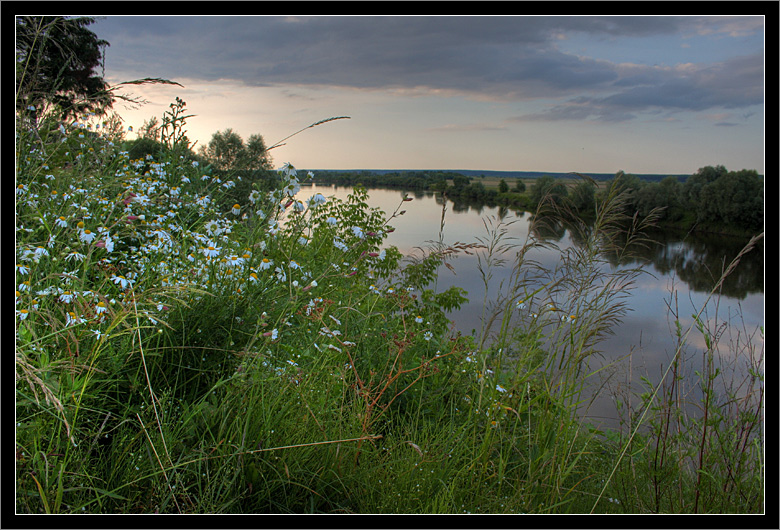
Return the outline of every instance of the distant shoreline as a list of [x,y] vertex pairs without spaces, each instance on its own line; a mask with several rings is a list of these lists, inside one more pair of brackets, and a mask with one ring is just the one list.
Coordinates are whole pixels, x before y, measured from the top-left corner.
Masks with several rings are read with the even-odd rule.
[[[532,171],[506,171],[484,170],[438,169],[310,169],[314,174],[339,173],[370,173],[377,174],[415,172],[448,172],[459,173],[468,177],[486,177],[511,179],[516,178],[532,179],[548,175],[557,178],[570,178],[575,176],[579,173],[590,177],[598,181],[610,180],[615,177],[615,173],[558,172]],[[659,181],[668,176],[675,176],[682,182],[690,175],[684,174],[640,174],[630,173],[641,179],[651,181]]]

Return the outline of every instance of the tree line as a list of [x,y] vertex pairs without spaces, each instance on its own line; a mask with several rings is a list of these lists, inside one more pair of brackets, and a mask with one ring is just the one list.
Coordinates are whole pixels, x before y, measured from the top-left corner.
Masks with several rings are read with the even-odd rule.
[[[655,210],[661,224],[711,231],[728,231],[754,233],[763,229],[764,222],[763,177],[755,170],[728,171],[723,165],[702,167],[683,181],[674,176],[669,176],[658,182],[645,181],[634,175],[618,172],[613,180],[620,188],[628,193],[627,213],[645,217]],[[585,215],[593,211],[602,194],[591,181],[583,181],[569,188],[555,183],[554,179],[542,177],[536,181],[531,191],[531,202],[536,206],[545,194],[550,194],[553,201],[566,202],[578,213]]]
[[661,224],[710,231],[754,232],[763,228],[763,177],[755,170],[728,171],[723,165],[703,167],[688,177],[669,176],[649,180],[620,171],[602,186],[593,180],[585,178],[575,183],[570,182],[573,175],[566,179],[546,175],[536,178],[528,190],[524,181],[517,178],[512,186],[501,178],[497,189],[486,187],[482,181],[453,171],[398,171],[394,172],[352,171],[317,171],[317,180],[322,183],[343,186],[361,185],[368,188],[397,188],[413,191],[433,191],[445,193],[448,198],[457,203],[503,206],[519,210],[535,211],[543,199],[559,206],[564,206],[584,218],[594,215],[596,206],[603,197],[604,189],[614,183],[629,194],[625,213],[645,217],[655,210]]

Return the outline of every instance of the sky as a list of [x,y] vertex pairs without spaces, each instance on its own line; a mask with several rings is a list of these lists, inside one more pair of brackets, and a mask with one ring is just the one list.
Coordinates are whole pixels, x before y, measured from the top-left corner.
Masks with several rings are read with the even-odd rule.
[[137,131],[152,115],[160,118],[177,96],[188,104],[187,136],[204,146],[215,132],[231,128],[245,139],[261,133],[268,147],[318,121],[333,117],[349,116],[304,130],[270,152],[277,167],[287,163],[302,169],[451,169],[601,173],[690,174],[707,165],[724,165],[728,170],[755,169],[764,174],[765,16],[232,16],[98,16],[89,29],[111,44],[105,51],[105,79],[112,84],[143,78],[165,78],[184,86],[134,85],[121,92],[148,102],[135,109],[117,102],[114,110]]

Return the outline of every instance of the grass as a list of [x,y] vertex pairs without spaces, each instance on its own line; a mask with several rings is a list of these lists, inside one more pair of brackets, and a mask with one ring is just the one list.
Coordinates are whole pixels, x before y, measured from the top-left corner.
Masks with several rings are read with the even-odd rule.
[[[641,271],[611,272],[604,263],[627,248],[613,242],[641,240],[641,230],[619,215],[625,196],[616,188],[606,195],[595,226],[580,226],[583,245],[561,253],[560,267],[548,271],[527,258],[549,216],[536,216],[537,227],[523,243],[509,239],[506,221],[485,219],[486,234],[471,245],[433,246],[415,260],[382,243],[404,205],[389,213],[368,207],[365,191],[357,189],[344,201],[315,195],[305,202],[298,198],[302,176],[289,164],[279,171],[273,192],[235,197],[236,181],[218,179],[180,155],[186,115],[180,99],[169,115],[170,147],[160,160],[130,160],[122,148],[121,129],[87,116],[76,124],[18,123],[16,186],[16,513],[28,513],[759,513],[763,507],[763,367],[753,363],[720,392],[725,352],[762,352],[763,337],[742,329],[727,343],[719,322],[705,318],[704,307],[688,331],[669,305],[680,326],[680,353],[670,362],[668,376],[641,391],[643,409],[627,411],[626,430],[602,433],[580,422],[578,411],[600,372],[591,364],[603,336],[621,320],[623,300]],[[462,290],[435,290],[437,270],[453,253],[478,252],[486,287],[494,267],[513,267],[512,280],[486,295],[481,335],[464,337],[448,328],[447,312],[464,301]],[[695,395],[682,392],[678,377],[696,354],[702,361]],[[698,394],[701,414],[685,413],[678,403]],[[700,333],[707,345],[702,352],[692,346],[688,333]]]

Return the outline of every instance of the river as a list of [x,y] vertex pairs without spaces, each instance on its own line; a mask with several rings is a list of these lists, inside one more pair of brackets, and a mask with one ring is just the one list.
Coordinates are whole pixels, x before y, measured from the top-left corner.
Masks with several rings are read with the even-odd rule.
[[[616,428],[626,409],[617,410],[615,398],[636,408],[638,400],[628,397],[644,391],[642,377],[654,384],[660,381],[676,349],[675,323],[668,307],[675,307],[684,333],[695,322],[692,316],[704,308],[701,317],[718,339],[722,374],[733,384],[755,366],[763,373],[764,277],[763,245],[743,256],[739,265],[724,283],[719,296],[705,303],[720,273],[741,250],[746,241],[714,236],[705,237],[665,232],[648,233],[654,242],[635,259],[611,264],[612,269],[635,268],[642,265],[643,273],[637,277],[625,302],[627,311],[599,347],[602,353],[591,370],[606,366],[591,385],[598,390],[582,412],[589,422],[603,427]],[[487,236],[485,222],[504,221],[508,236],[521,245],[529,232],[530,213],[516,213],[497,207],[458,207],[449,201],[446,206],[442,231],[443,201],[431,192],[406,192],[415,200],[402,204],[405,214],[392,220],[393,231],[384,244],[396,246],[404,255],[417,254],[432,241],[442,240],[444,244],[471,243]],[[469,302],[450,315],[455,328],[465,334],[480,330],[485,289],[477,255],[461,253],[451,263],[453,270],[441,266],[436,289],[441,292],[453,285],[469,292]],[[681,353],[686,378],[693,379],[702,367],[704,337],[693,328]],[[370,189],[368,203],[390,214],[400,205],[405,193],[398,190]],[[302,188],[299,197],[305,200],[315,193],[345,199],[352,190],[348,188],[314,184]],[[544,239],[563,250],[577,243],[568,229],[559,227],[546,233]],[[550,271],[559,263],[560,251],[551,248],[537,250],[531,258]],[[511,265],[492,269],[487,300],[510,277]],[[697,392],[693,390],[690,396],[692,410],[696,408]],[[507,252],[508,263],[512,262],[512,252]]]

